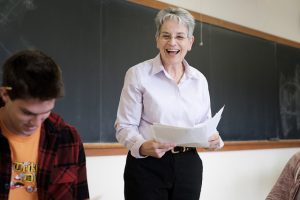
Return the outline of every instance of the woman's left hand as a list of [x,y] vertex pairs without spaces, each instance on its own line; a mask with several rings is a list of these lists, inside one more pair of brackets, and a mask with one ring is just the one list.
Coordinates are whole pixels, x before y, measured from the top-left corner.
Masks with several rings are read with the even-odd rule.
[[219,148],[220,148],[220,137],[218,132],[215,133],[211,136],[210,136],[208,140],[209,144],[209,149],[211,150],[215,150]]

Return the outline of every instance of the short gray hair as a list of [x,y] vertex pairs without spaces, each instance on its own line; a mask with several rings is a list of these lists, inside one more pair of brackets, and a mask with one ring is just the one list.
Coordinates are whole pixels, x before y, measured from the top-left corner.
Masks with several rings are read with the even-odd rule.
[[175,20],[182,24],[186,26],[188,30],[188,36],[189,38],[193,36],[193,33],[195,25],[195,20],[193,16],[186,10],[182,8],[168,7],[170,8],[167,8],[160,10],[156,16],[155,20],[156,28],[157,28],[156,33],[156,38],[159,34],[161,29],[162,24],[166,21],[169,20]]

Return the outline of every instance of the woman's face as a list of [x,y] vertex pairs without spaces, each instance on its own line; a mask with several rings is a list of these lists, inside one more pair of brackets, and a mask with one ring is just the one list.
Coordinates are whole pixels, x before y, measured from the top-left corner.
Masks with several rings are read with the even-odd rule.
[[164,66],[171,65],[177,65],[181,64],[184,58],[188,51],[190,51],[194,40],[194,37],[188,38],[188,31],[187,27],[180,23],[174,20],[167,20],[162,24],[160,32],[158,36],[156,37],[157,47],[160,51],[162,61]]

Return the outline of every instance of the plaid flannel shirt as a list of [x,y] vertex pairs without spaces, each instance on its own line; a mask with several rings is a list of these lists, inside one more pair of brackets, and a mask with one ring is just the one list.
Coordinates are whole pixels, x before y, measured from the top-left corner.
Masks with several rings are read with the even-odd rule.
[[[58,115],[52,113],[47,120],[42,124],[38,155],[38,169],[37,178],[38,198],[41,200],[57,200],[61,199],[68,200],[81,200],[89,198],[86,169],[86,161],[84,149],[79,135],[75,128],[65,123]],[[2,134],[0,129],[0,200],[4,200],[8,199],[9,190],[12,166],[11,159],[11,154],[8,141]]]

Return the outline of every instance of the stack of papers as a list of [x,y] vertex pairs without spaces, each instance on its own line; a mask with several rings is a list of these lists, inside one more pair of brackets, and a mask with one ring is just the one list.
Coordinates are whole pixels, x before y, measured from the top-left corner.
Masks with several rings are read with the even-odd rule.
[[207,148],[209,145],[208,140],[210,136],[217,132],[217,126],[221,118],[221,115],[223,111],[224,107],[224,105],[215,115],[214,117],[209,119],[203,123],[191,128],[172,126],[160,124],[153,124],[152,127],[154,135],[154,139],[157,141],[161,142],[165,142],[169,143],[170,142],[175,143],[179,146],[196,147],[202,147]]

